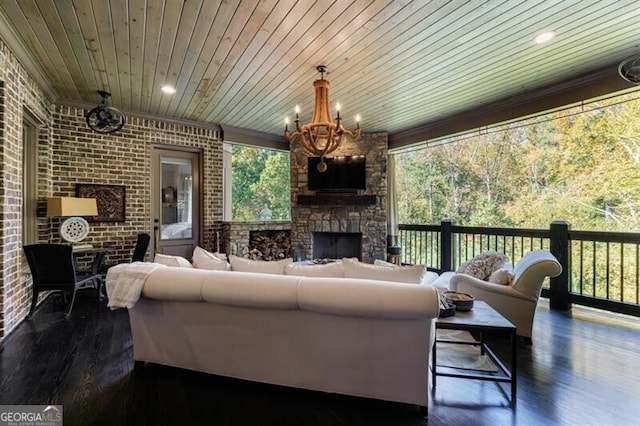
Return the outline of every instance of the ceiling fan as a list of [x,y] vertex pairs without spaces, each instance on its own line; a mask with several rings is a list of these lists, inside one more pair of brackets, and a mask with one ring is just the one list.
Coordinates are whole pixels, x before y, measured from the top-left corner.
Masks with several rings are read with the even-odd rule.
[[89,111],[86,116],[87,125],[96,132],[105,134],[114,132],[119,130],[126,124],[126,116],[116,108],[107,106],[106,103],[107,98],[112,95],[108,92],[101,90],[96,92],[103,98],[99,105]]
[[620,76],[627,81],[636,85],[640,85],[640,56],[633,56],[626,59],[621,62],[618,69]]

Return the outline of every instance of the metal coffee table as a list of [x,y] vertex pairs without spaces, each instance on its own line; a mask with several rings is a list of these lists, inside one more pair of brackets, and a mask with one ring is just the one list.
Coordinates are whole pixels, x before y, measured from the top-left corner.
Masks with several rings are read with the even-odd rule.
[[[454,316],[436,319],[436,329],[463,330],[478,334],[481,339],[471,341],[435,339],[433,347],[432,370],[433,391],[436,389],[436,376],[442,376],[511,383],[511,401],[515,401],[517,388],[516,384],[517,358],[517,342],[516,327],[509,321],[483,301],[475,301],[472,311],[463,312],[457,311]],[[482,354],[486,354],[495,364],[499,370],[499,374],[494,375],[480,372],[476,373],[464,372],[458,373],[450,372],[449,367],[445,373],[437,370],[437,347],[439,343],[448,343],[479,346]],[[505,365],[487,345],[484,339],[484,332],[509,334],[511,342],[511,361],[509,370]]]

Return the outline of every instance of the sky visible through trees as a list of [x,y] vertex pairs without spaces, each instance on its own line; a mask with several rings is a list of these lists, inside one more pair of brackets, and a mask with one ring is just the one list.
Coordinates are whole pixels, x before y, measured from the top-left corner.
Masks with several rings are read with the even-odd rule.
[[546,229],[553,220],[567,220],[575,230],[590,230],[640,232],[640,97],[635,93],[537,117],[468,135],[449,138],[434,146],[397,154],[396,183],[399,224],[436,224],[445,218],[450,218],[463,225]]

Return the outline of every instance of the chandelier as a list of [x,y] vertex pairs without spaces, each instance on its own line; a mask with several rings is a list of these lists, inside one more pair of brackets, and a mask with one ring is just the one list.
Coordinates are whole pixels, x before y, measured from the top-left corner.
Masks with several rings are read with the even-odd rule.
[[313,85],[315,89],[315,102],[313,116],[311,122],[301,126],[299,118],[299,108],[296,104],[295,112],[296,116],[295,122],[296,126],[296,131],[292,133],[288,131],[288,116],[285,120],[285,129],[284,136],[291,142],[299,137],[305,149],[312,154],[321,157],[321,161],[318,165],[318,170],[322,172],[326,171],[326,163],[323,161],[325,156],[336,150],[342,142],[345,136],[349,137],[353,139],[360,136],[359,115],[356,115],[356,128],[353,132],[344,128],[341,123],[340,112],[340,104],[336,104],[336,114],[335,123],[330,117],[329,101],[328,97],[330,85],[329,81],[324,79],[324,74],[327,66],[321,65],[316,68],[320,73],[320,79],[314,81]]

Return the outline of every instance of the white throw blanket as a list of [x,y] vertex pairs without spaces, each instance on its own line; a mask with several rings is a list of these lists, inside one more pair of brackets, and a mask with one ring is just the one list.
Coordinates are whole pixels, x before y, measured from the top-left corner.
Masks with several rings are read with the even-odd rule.
[[138,300],[141,294],[145,282],[148,276],[157,268],[166,266],[157,263],[139,262],[119,264],[108,269],[106,280],[106,287],[108,299],[108,307],[114,310],[120,308],[132,308]]

